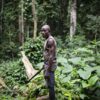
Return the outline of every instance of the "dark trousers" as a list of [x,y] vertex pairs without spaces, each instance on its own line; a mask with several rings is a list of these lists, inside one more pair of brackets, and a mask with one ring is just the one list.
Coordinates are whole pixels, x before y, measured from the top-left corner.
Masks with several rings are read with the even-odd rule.
[[47,88],[48,86],[49,92],[49,100],[55,100],[55,96],[54,83],[55,83],[54,72],[52,71],[48,72],[47,71],[48,77],[45,77]]

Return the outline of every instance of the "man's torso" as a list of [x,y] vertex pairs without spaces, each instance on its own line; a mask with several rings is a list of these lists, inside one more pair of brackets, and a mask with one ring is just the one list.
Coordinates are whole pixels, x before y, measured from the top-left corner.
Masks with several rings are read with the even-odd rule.
[[51,71],[55,71],[57,65],[56,64],[56,43],[55,39],[51,36],[50,35],[46,41],[45,40],[44,46],[44,50],[43,54],[44,58],[44,64],[47,65],[48,65],[49,57],[50,55],[48,49],[48,43],[49,39],[52,39],[54,41],[54,45],[52,45],[54,48],[52,56],[53,62],[52,61]]

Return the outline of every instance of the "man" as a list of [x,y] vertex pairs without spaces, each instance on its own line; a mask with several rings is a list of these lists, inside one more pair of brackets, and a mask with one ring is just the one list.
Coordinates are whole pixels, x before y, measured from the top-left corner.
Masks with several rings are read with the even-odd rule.
[[51,36],[50,30],[50,26],[49,25],[46,25],[42,26],[41,30],[42,36],[46,39],[44,45],[44,50],[43,54],[44,58],[44,77],[46,81],[46,84],[49,90],[49,99],[51,100],[55,100],[55,96],[54,85],[55,80],[54,75],[54,73],[56,69],[56,43],[55,39]]

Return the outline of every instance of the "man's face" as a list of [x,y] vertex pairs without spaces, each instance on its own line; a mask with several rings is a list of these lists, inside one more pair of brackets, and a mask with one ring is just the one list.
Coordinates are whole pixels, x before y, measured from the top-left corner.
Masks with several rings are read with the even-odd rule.
[[43,38],[47,38],[48,36],[48,31],[49,33],[48,29],[44,28],[42,28],[41,31]]

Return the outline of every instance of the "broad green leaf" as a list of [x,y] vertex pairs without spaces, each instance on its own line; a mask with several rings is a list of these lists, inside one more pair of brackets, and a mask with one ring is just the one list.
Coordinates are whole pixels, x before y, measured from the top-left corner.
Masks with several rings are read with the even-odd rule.
[[91,54],[93,54],[93,51],[86,48],[79,48],[75,51],[80,52],[85,52]]
[[91,86],[92,86],[96,83],[99,78],[98,78],[96,74],[95,76],[91,77],[88,81],[90,85]]
[[76,65],[80,63],[81,59],[81,57],[76,57],[74,58],[68,59],[68,61]]
[[94,67],[94,70],[96,70],[98,76],[100,77],[100,66],[96,66],[98,67]]
[[60,72],[60,70],[61,72],[64,67],[62,66],[58,66],[56,70]]
[[85,63],[87,61],[94,61],[96,59],[93,57],[86,57],[88,58],[84,58]]
[[72,71],[73,69],[73,67],[71,65],[67,64],[66,64],[64,69],[62,71],[63,75],[64,73],[68,73]]
[[61,82],[62,83],[66,83],[66,82],[70,81],[71,77],[69,74],[68,77],[63,78]]
[[66,58],[60,57],[58,57],[57,60],[58,63],[68,63]]
[[97,71],[97,74],[100,78],[100,67]]
[[82,87],[85,88],[89,87],[89,84],[84,81],[82,81]]
[[85,67],[84,68],[85,71],[90,71],[90,72],[94,71],[94,68],[89,66]]
[[39,62],[36,66],[39,68],[42,68],[44,63],[42,62],[40,64]]
[[87,80],[91,75],[91,72],[89,71],[85,71],[81,69],[79,69],[78,72],[79,76],[83,79]]
[[79,94],[80,98],[83,100],[85,99],[86,95],[84,94]]
[[97,80],[96,87],[98,87],[100,90],[100,77],[98,82]]
[[65,75],[64,74],[60,74],[62,75],[59,75],[59,79],[62,79],[60,80],[64,79]]

